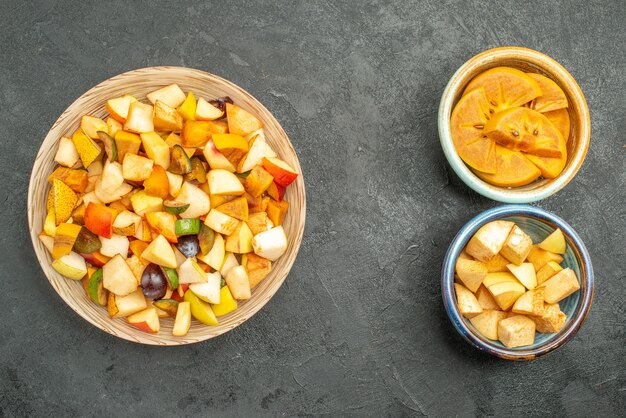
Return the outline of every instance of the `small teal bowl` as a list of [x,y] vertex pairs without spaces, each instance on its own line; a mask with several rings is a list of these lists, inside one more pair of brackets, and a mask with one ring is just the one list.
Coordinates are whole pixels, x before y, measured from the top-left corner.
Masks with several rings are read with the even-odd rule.
[[[587,249],[578,235],[564,220],[546,210],[526,205],[506,205],[484,211],[468,222],[456,235],[449,247],[443,263],[441,283],[444,306],[453,325],[465,340],[483,352],[508,360],[531,360],[548,353],[567,343],[578,331],[584,322],[591,307],[594,291],[594,277],[592,265]],[[481,335],[466,318],[461,315],[458,309],[454,287],[454,274],[456,261],[463,248],[480,227],[493,220],[504,220],[513,221],[532,238],[533,242],[540,242],[557,228],[561,228],[566,240],[567,248],[562,266],[571,268],[576,273],[581,286],[580,290],[558,303],[567,317],[566,323],[560,332],[551,334],[536,333],[534,345],[512,348],[507,348],[498,341],[489,340]]]

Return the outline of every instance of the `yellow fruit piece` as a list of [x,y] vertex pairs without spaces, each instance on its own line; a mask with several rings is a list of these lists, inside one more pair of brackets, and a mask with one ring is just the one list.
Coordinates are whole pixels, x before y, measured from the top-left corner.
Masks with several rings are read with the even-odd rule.
[[501,146],[496,146],[496,174],[491,174],[485,173],[475,170],[473,171],[478,177],[487,182],[494,185],[504,187],[517,187],[529,184],[539,177],[541,174],[540,170],[534,165],[519,151],[513,151]]
[[558,254],[565,254],[566,250],[566,243],[565,238],[560,228],[558,228],[540,243],[537,245],[543,250]]
[[46,205],[46,210],[48,213],[53,209],[54,205],[54,199],[53,190],[51,187],[50,189],[47,196]]
[[478,88],[484,88],[487,99],[492,108],[495,113],[511,107],[521,106],[541,95],[541,89],[538,83],[527,74],[519,70],[508,67],[496,67],[483,72],[474,78],[468,85],[465,90],[464,95]]
[[220,291],[220,303],[211,305],[213,312],[217,317],[225,315],[237,309],[237,301],[233,298],[228,286],[223,286]]
[[490,116],[490,106],[483,88],[479,88],[463,96],[457,104],[452,112],[450,124],[452,139],[456,150],[463,161],[471,167],[485,173],[496,173],[495,143],[484,136],[484,127]]
[[54,237],[54,242],[52,254],[54,259],[58,259],[70,253],[75,242],[82,228],[81,226],[76,224],[62,223],[56,229],[56,233]]
[[97,159],[101,152],[101,148],[81,129],[77,129],[74,133],[72,137],[72,141],[79,155],[84,167],[87,168],[91,163]]
[[528,73],[528,76],[537,82],[541,90],[541,95],[533,100],[531,103],[531,108],[539,112],[547,112],[568,107],[568,101],[566,96],[562,89],[554,81],[547,77],[536,73]]
[[565,108],[543,113],[550,121],[561,133],[566,143],[569,139],[570,127],[570,121],[569,114],[568,110]]
[[54,237],[56,233],[56,224],[55,219],[56,219],[55,215],[54,208],[50,208],[52,209],[48,210],[47,215],[44,222],[44,226],[43,226],[45,234],[51,237]]
[[52,189],[53,195],[55,218],[56,225],[66,222],[71,216],[73,210],[78,200],[77,196],[71,189],[71,188],[61,181],[57,179],[53,179]]
[[182,115],[185,120],[195,120],[195,116],[197,103],[195,98],[192,92],[189,92],[185,100],[182,104],[178,109],[178,112]]

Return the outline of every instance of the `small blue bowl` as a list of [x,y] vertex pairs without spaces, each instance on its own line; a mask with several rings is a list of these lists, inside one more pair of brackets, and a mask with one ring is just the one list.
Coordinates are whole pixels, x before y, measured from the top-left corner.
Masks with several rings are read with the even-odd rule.
[[[498,357],[510,360],[531,360],[552,351],[568,342],[576,333],[584,322],[591,306],[594,292],[594,278],[592,264],[587,249],[578,235],[564,220],[546,210],[526,205],[506,205],[484,211],[467,223],[457,234],[450,245],[444,260],[442,271],[442,292],[444,305],[451,322],[464,339],[479,350]],[[466,318],[461,315],[458,309],[454,287],[454,276],[456,260],[467,243],[480,227],[493,220],[504,220],[513,221],[532,238],[533,242],[540,242],[557,228],[561,229],[566,239],[567,248],[562,266],[571,268],[576,273],[581,286],[580,290],[558,303],[567,317],[566,323],[560,332],[551,334],[536,333],[535,344],[516,348],[507,348],[498,341],[489,340],[481,335]]]

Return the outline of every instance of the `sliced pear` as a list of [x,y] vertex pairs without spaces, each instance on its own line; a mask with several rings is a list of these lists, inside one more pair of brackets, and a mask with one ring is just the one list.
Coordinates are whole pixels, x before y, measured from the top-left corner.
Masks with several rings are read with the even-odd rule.
[[570,268],[565,268],[553,276],[542,284],[545,288],[545,301],[550,304],[557,303],[573,293],[580,289],[580,285],[574,271]]
[[537,283],[539,285],[543,284],[547,280],[563,269],[560,265],[553,261],[547,263],[536,273]]
[[217,232],[223,234],[227,236],[232,234],[235,230],[240,221],[215,209],[211,209],[205,219],[205,225]]
[[544,294],[545,288],[540,287],[528,291],[517,299],[512,308],[512,312],[520,314],[531,315],[542,315],[544,311]]
[[508,221],[499,220],[490,222],[482,226],[474,235],[470,240],[466,247],[466,252],[477,260],[482,261],[488,261],[500,252],[509,235],[509,234],[515,223]]
[[180,214],[181,218],[198,218],[208,213],[210,209],[210,200],[208,195],[200,188],[188,182],[184,182],[179,192],[174,201],[181,203],[189,203],[189,208]]
[[112,258],[102,267],[103,271],[103,284],[104,288],[119,296],[125,296],[135,291],[138,286],[137,280],[133,272],[121,255],[117,254]]
[[499,321],[498,326],[498,338],[506,347],[511,348],[522,346],[530,345],[534,344],[536,326],[534,321],[523,315],[517,315]]
[[213,304],[220,304],[220,292],[222,277],[219,272],[214,272],[207,274],[207,281],[203,283],[194,283],[190,284],[189,289],[195,293],[197,297],[198,297],[206,302]]
[[212,246],[210,251],[205,255],[198,254],[197,258],[205,263],[215,270],[221,270],[224,261],[225,253],[225,245],[223,237],[219,234],[215,234],[213,246]]
[[211,169],[207,176],[207,180],[211,194],[214,195],[241,195],[245,193],[244,187],[240,180],[232,173],[223,169]]
[[461,281],[470,291],[475,292],[477,291],[488,272],[486,265],[480,261],[464,259],[458,257],[455,270]]
[[52,264],[52,266],[57,272],[66,277],[73,280],[81,280],[87,273],[87,266],[84,258],[78,254],[73,252],[71,252],[56,260]]
[[231,269],[226,276],[225,280],[234,299],[239,300],[245,300],[251,298],[251,292],[249,280],[246,272],[244,266],[236,266]]
[[198,264],[194,259],[190,257],[185,260],[180,266],[177,271],[178,275],[179,284],[203,283],[207,283],[208,278],[207,274]]
[[275,261],[287,251],[287,239],[284,230],[282,226],[277,226],[265,232],[260,233],[254,236],[252,243],[253,249],[256,254],[271,261]]

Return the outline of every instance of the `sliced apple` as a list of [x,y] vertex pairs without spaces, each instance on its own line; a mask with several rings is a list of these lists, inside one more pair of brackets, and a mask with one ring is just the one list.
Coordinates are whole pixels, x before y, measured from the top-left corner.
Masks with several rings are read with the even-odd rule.
[[198,254],[197,258],[208,265],[215,270],[220,270],[223,265],[225,254],[225,245],[223,237],[219,234],[215,234],[213,246],[212,246],[210,251],[205,255]]
[[135,235],[140,224],[141,224],[142,218],[138,215],[134,213],[127,210],[124,210],[117,215],[112,225],[114,233],[120,235],[129,236],[133,236]]
[[238,220],[225,214],[221,212],[216,209],[211,209],[205,219],[205,225],[217,232],[218,232],[227,236],[232,234],[236,229],[239,222]]
[[212,195],[241,195],[245,193],[244,187],[238,177],[228,171],[221,169],[213,169],[208,172],[207,181]]
[[565,254],[566,250],[566,243],[565,238],[560,228],[558,228],[553,232],[540,243],[537,245],[543,250],[558,254]]
[[252,170],[256,166],[262,163],[263,158],[273,158],[277,156],[271,147],[267,143],[262,130],[261,130],[250,139],[248,152],[239,163],[237,168],[237,172],[242,173]]
[[59,141],[58,149],[55,155],[54,161],[59,164],[65,167],[73,167],[78,161],[80,157],[72,140],[66,137],[62,137]]
[[108,298],[108,313],[113,318],[125,317],[147,308],[147,302],[140,288],[125,296],[118,296],[111,292]]
[[164,267],[175,268],[177,267],[176,258],[172,248],[166,238],[162,235],[158,235],[149,245],[141,255],[142,258],[146,260]]
[[208,141],[203,150],[203,154],[205,157],[207,162],[212,169],[221,169],[226,170],[230,172],[235,172],[235,167],[216,147],[213,141]]
[[197,102],[197,105],[195,113],[195,120],[213,120],[218,119],[222,117],[224,113],[223,111],[207,102],[206,100],[200,97]]
[[174,325],[172,331],[172,335],[177,336],[185,336],[188,332],[190,328],[191,324],[191,311],[190,302],[179,302],[177,310]]
[[208,195],[198,187],[188,182],[184,182],[182,185],[180,190],[174,201],[180,203],[185,203],[190,205],[185,211],[180,214],[181,218],[198,218],[206,214],[210,211],[210,200]]
[[507,313],[497,310],[484,310],[483,312],[471,318],[470,321],[477,331],[485,337],[492,340],[498,340],[498,323],[507,317]]
[[122,171],[122,165],[117,162],[111,162],[107,160],[104,165],[100,180],[100,185],[101,189],[105,192],[111,192],[116,190],[122,185],[124,181],[124,177]]
[[166,174],[168,179],[169,187],[169,194],[173,197],[177,197],[181,190],[183,182],[183,176],[176,174],[167,171]]
[[143,216],[147,213],[152,212],[161,211],[163,207],[163,199],[149,195],[143,190],[139,192],[132,195],[130,199],[132,204],[133,210],[138,216]]
[[195,293],[197,297],[198,297],[206,302],[213,304],[220,304],[220,292],[222,277],[219,272],[214,272],[207,274],[207,281],[203,283],[194,283],[190,284],[189,289]]
[[[106,121],[107,128],[107,132],[113,139],[119,130],[120,131],[124,129],[122,123],[111,117],[108,117]],[[118,160],[122,162],[122,159]]]
[[60,274],[72,280],[81,280],[87,273],[87,268],[85,259],[78,254],[71,251],[69,254],[63,256],[52,263],[52,267]]
[[236,267],[236,266],[240,265],[236,257],[233,253],[229,252],[226,252],[224,258],[222,265],[222,266],[219,271],[222,276],[223,277],[227,277],[226,276],[232,268]]
[[277,226],[269,230],[261,233],[254,236],[252,242],[253,249],[256,254],[271,261],[275,261],[287,251],[287,239],[284,230],[282,226]]
[[126,183],[122,183],[117,189],[109,190],[105,190],[101,185],[101,178],[95,184],[94,192],[98,199],[103,203],[107,204],[118,200],[129,193],[132,192],[133,188],[130,184]]
[[180,266],[177,271],[178,273],[179,284],[203,283],[207,283],[208,278],[206,273],[198,264],[194,259],[190,257],[185,260]]
[[148,307],[148,308],[139,312],[133,314],[127,317],[127,321],[139,329],[146,332],[153,333],[158,333],[160,328],[160,323],[159,318],[156,307]]
[[54,244],[54,238],[43,233],[42,233],[37,236],[43,245],[47,250],[51,255],[53,250]]
[[535,289],[537,285],[536,273],[534,267],[532,263],[523,263],[519,265],[513,264],[512,263],[507,265],[507,269],[529,290]]
[[227,284],[234,299],[239,300],[245,300],[251,298],[251,292],[249,280],[246,272],[244,266],[235,266],[228,272],[225,278],[226,284]]
[[100,253],[108,257],[113,257],[119,254],[122,258],[126,259],[128,254],[129,246],[129,241],[127,237],[122,235],[114,234],[109,238],[100,237],[101,244]]
[[124,130],[139,133],[151,132],[154,131],[153,118],[153,106],[136,101],[130,104],[127,118],[124,125]]
[[123,257],[118,253],[103,266],[103,284],[104,288],[119,296],[125,296],[135,291],[138,285],[135,276]]
[[484,285],[481,285],[475,293],[477,299],[480,305],[483,310],[498,310],[501,309],[491,294]]
[[263,168],[273,176],[275,182],[280,185],[284,187],[288,186],[297,178],[298,174],[296,171],[285,162],[275,157],[265,158],[265,156],[262,160],[262,164]]
[[128,115],[130,104],[137,101],[137,99],[130,95],[124,95],[124,96],[112,99],[107,100],[105,107],[111,116],[116,120],[122,123],[126,122]]
[[170,149],[166,142],[155,132],[145,132],[140,135],[144,149],[148,157],[149,158],[162,167],[167,170],[170,164]]
[[149,93],[146,96],[151,103],[154,104],[158,101],[162,102],[173,108],[177,108],[182,105],[185,100],[186,96],[180,87],[176,84],[171,84],[169,85]]
[[108,127],[105,121],[99,118],[93,116],[85,115],[81,118],[80,128],[84,131],[83,132],[93,139],[98,139],[98,131],[108,132]]

